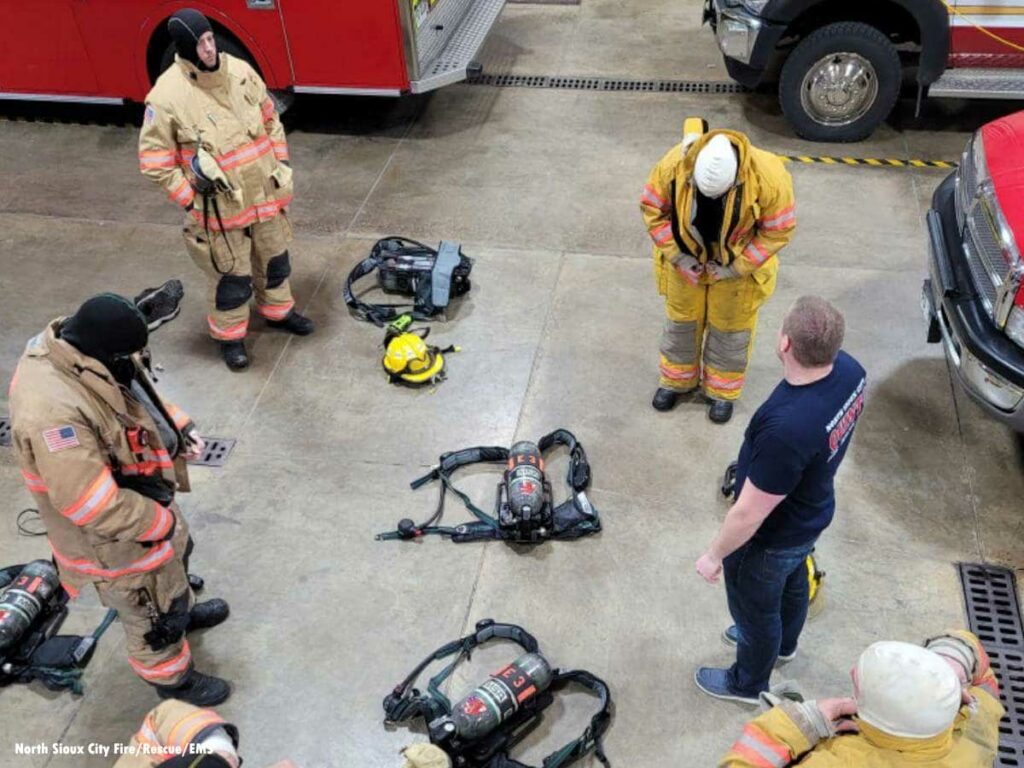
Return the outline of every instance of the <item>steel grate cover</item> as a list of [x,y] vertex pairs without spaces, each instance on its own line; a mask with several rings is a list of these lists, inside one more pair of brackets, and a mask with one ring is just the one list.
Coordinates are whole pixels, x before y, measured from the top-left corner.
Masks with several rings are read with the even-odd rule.
[[639,80],[619,78],[484,73],[468,79],[471,84],[495,87],[509,87],[562,89],[610,92],[692,93],[697,94],[730,94],[746,92],[744,88],[736,83],[724,81]]
[[995,765],[1001,768],[1024,768],[1024,636],[1014,574],[1008,569],[989,565],[961,563],[958,567],[965,599],[969,627],[981,640],[989,656],[992,668],[1000,683],[1000,699],[1007,712],[1000,724],[1000,744]]
[[0,447],[9,447],[12,445],[11,430],[11,423],[9,417],[5,416],[0,416]]
[[188,465],[197,466],[222,467],[226,462],[236,443],[236,439],[229,438],[205,437],[205,448],[202,456],[198,459],[190,461]]
[[959,568],[971,630],[977,634],[986,647],[1017,649],[1024,653],[1024,630],[1022,626],[1013,573],[1008,569],[986,565],[960,563]]

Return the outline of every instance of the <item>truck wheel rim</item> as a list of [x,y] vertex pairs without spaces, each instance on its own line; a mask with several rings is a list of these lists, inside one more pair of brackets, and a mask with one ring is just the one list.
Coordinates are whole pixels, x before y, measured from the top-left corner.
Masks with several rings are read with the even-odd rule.
[[809,69],[803,80],[801,88],[801,100],[804,111],[817,123],[830,126],[841,126],[850,124],[864,116],[875,102],[878,94],[878,81],[876,72],[871,62],[858,54],[850,52],[835,52],[823,57]]

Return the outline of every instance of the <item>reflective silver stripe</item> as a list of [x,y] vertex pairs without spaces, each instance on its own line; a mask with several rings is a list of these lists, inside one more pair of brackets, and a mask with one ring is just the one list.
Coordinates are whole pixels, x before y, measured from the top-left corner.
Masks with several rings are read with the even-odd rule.
[[736,743],[749,749],[764,759],[766,763],[776,768],[784,768],[789,762],[789,757],[783,758],[768,747],[744,731]]
[[114,480],[108,470],[104,470],[106,477],[104,481],[82,506],[82,507],[69,516],[69,519],[76,524],[80,524],[84,519],[96,515],[100,510],[96,507],[103,502],[114,484]]

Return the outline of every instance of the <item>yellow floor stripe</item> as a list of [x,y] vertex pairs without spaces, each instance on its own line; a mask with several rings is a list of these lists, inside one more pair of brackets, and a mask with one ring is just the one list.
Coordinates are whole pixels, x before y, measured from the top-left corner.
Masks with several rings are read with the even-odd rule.
[[784,162],[810,164],[885,167],[903,168],[907,167],[924,168],[953,169],[957,167],[957,163],[952,161],[893,158],[865,158],[793,155],[779,155]]

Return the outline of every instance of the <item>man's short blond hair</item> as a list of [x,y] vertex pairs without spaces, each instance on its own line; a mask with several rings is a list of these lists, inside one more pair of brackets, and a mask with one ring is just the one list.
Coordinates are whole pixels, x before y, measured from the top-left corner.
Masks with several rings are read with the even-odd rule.
[[792,305],[783,322],[782,332],[791,339],[793,356],[800,365],[807,367],[823,367],[833,363],[843,343],[845,331],[845,321],[842,313],[826,300],[818,296],[802,296]]

